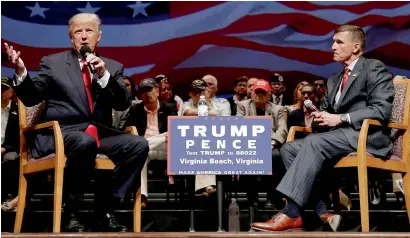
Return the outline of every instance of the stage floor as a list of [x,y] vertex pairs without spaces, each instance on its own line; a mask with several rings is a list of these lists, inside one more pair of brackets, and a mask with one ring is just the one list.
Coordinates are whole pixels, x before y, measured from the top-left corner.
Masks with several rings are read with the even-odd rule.
[[368,238],[372,237],[395,238],[410,237],[410,233],[386,233],[382,232],[372,233],[366,233],[334,232],[330,233],[326,232],[280,232],[276,233],[252,232],[228,233],[230,232],[152,232],[143,233],[61,233],[57,234],[49,233],[22,233],[18,234],[8,233],[2,233],[1,238],[28,238],[33,237],[37,238],[41,237],[46,238],[50,237],[73,238],[85,237],[90,238],[98,237],[111,238],[200,238],[198,237],[204,238],[208,237],[213,238],[256,238],[254,237],[263,238],[281,237],[288,238],[286,237],[305,238],[330,238],[334,237],[337,238],[341,237],[350,238]]
[[213,238],[256,238],[254,237],[263,238],[281,237],[310,238],[330,238],[334,237],[337,238],[341,237],[350,238],[356,238],[358,237],[363,238],[372,237],[395,238],[410,237],[410,233],[386,233],[382,232],[372,233],[366,233],[334,232],[330,233],[324,232],[280,232],[276,233],[254,232],[239,232],[241,233],[217,232],[149,232],[143,233],[61,233],[57,234],[49,233],[22,233],[18,234],[8,233],[2,233],[1,238],[19,238],[42,237],[46,238],[50,237],[73,238],[85,237],[90,238],[98,237],[111,238],[195,238],[199,237],[204,238],[208,237]]

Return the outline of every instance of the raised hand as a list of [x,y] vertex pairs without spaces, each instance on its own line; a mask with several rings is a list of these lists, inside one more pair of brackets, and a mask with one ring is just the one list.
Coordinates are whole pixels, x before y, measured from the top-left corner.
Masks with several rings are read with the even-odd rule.
[[4,43],[5,47],[6,47],[8,56],[8,60],[15,66],[16,72],[20,77],[22,76],[25,70],[25,66],[23,61],[20,57],[21,53],[22,52],[14,50],[13,46],[10,46],[6,43]]

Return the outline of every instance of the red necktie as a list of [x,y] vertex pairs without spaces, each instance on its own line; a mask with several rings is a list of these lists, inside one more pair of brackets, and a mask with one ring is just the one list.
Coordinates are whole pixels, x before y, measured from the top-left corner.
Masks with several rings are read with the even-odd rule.
[[[83,62],[82,71],[82,76],[84,83],[88,100],[91,112],[93,112],[93,105],[91,91],[91,79],[90,72],[87,65],[86,65],[85,61],[81,61]],[[92,137],[96,140],[98,148],[100,146],[100,142],[98,138],[98,132],[96,126],[95,126],[91,124],[86,128],[85,132],[92,136]]]
[[346,83],[348,80],[349,75],[348,75],[350,71],[350,70],[349,68],[345,68],[345,71],[342,78],[341,88],[341,92],[342,92],[344,88]]

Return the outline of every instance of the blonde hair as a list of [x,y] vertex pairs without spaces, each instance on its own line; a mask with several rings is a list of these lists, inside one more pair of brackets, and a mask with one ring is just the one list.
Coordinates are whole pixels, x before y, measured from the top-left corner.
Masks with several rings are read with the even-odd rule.
[[78,13],[70,18],[69,23],[69,30],[68,32],[70,37],[71,35],[71,29],[74,22],[79,20],[83,22],[88,22],[93,21],[97,24],[97,28],[99,32],[100,30],[101,20],[98,15],[91,13]]

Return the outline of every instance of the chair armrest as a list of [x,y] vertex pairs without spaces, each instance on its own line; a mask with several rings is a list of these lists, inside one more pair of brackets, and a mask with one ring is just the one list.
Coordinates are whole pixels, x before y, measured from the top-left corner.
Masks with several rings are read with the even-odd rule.
[[367,167],[367,157],[366,153],[367,149],[366,148],[368,132],[370,125],[377,126],[382,126],[382,125],[379,121],[372,119],[365,119],[363,122],[360,132],[358,140],[357,150],[358,166],[363,167],[361,166]]
[[127,127],[126,127],[124,131],[127,132],[128,132],[133,135],[137,135],[137,136],[139,135],[137,130],[135,126],[129,126]]
[[[53,132],[55,144],[55,150],[56,158],[56,165],[57,167],[57,163],[62,163],[64,159],[65,154],[64,149],[64,143],[62,135],[60,126],[58,121],[51,121],[47,122],[28,127],[22,127],[21,130],[21,136],[25,138],[20,139],[21,144],[20,147],[20,154],[27,153],[27,149],[26,140],[24,134],[25,132],[39,130],[44,128],[51,127],[53,128]],[[24,162],[27,163],[27,161]]]
[[58,121],[51,121],[47,122],[28,127],[23,127],[22,130],[23,133],[28,131],[32,131],[41,129],[49,127],[52,127],[54,130],[57,126],[59,130],[60,129]]
[[293,141],[295,138],[296,131],[297,132],[299,132],[312,133],[312,129],[307,127],[296,126],[292,126],[289,131],[287,138],[287,142]]

